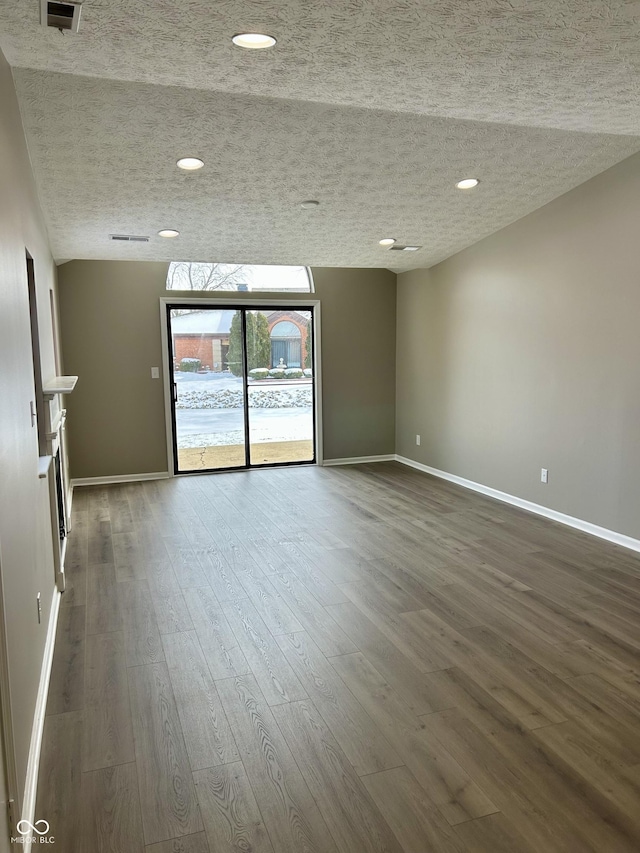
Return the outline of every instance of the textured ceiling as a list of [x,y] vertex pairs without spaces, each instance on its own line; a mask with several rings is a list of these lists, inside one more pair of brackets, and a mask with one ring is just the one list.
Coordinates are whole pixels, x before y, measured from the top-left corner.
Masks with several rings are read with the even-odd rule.
[[[638,149],[640,143],[632,138],[490,124],[227,94],[19,70],[16,79],[31,155],[44,208],[49,214],[50,236],[56,257],[220,260],[238,262],[392,267],[402,269],[431,264],[509,223]],[[420,252],[403,254],[378,247],[378,239],[389,235],[424,247]],[[194,152],[206,161],[205,169],[187,174],[174,167],[178,156]],[[152,234],[149,245],[108,243],[108,233]],[[483,181],[475,191],[463,192],[453,188],[456,178],[478,173]],[[154,236],[160,228],[177,228],[182,236],[172,241]],[[320,208],[302,211],[300,200],[320,198]]]
[[[179,259],[407,268],[431,265],[520,217],[640,149],[640,8],[632,2],[461,0],[366,0],[338,2],[290,0],[181,0],[84,0],[80,34],[67,36],[39,25],[39,0],[0,0],[0,46],[14,69],[27,140],[56,257]],[[243,30],[269,31],[279,39],[275,50],[241,51],[230,44],[230,35]],[[180,238],[130,245],[108,243],[108,233],[154,234],[161,227],[179,228]],[[425,247],[420,252],[404,255],[379,248],[377,241],[386,235]],[[175,169],[175,159],[189,153],[205,158],[206,169],[188,175]],[[480,187],[467,193],[453,190],[454,180],[471,175],[481,178]],[[303,212],[297,203],[308,197],[323,202],[317,211]]]
[[[407,111],[430,115],[588,131],[640,134],[640,4],[626,0],[377,0],[111,0],[84,0],[80,35],[65,35],[39,27],[39,0],[0,0],[0,19],[3,51],[12,65],[75,74],[291,99]],[[231,35],[246,30],[270,33],[279,39],[277,49],[269,51],[243,51],[230,44]]]

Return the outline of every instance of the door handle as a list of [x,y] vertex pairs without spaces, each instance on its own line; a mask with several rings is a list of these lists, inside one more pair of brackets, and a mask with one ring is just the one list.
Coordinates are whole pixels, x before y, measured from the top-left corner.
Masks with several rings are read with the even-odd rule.
[[173,387],[173,402],[177,404],[177,384],[178,383],[174,382],[172,383]]

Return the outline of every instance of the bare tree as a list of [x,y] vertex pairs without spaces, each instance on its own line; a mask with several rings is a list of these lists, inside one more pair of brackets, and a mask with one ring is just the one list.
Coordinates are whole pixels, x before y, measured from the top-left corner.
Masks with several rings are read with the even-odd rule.
[[172,262],[169,267],[167,279],[167,289],[191,291],[238,290],[243,285],[249,285],[252,278],[251,268],[247,265],[237,265],[218,263],[184,262]]

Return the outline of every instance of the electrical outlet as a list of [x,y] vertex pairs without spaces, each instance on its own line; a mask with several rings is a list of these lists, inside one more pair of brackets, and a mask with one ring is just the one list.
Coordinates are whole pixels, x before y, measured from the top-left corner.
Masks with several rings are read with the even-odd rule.
[[160,377],[159,368],[157,367],[151,367],[151,378],[154,379],[159,379]]
[[541,482],[545,484],[549,483],[548,482],[548,469],[542,467],[541,472]]
[[421,437],[420,435],[416,435],[416,445],[419,446],[420,446],[421,442]]

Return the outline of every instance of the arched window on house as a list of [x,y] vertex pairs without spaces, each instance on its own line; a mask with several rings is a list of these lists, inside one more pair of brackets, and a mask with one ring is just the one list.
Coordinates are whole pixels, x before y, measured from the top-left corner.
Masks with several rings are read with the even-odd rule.
[[302,336],[301,329],[293,322],[284,319],[273,326],[270,333],[271,341],[271,362],[274,368],[282,362],[286,367],[302,367]]

